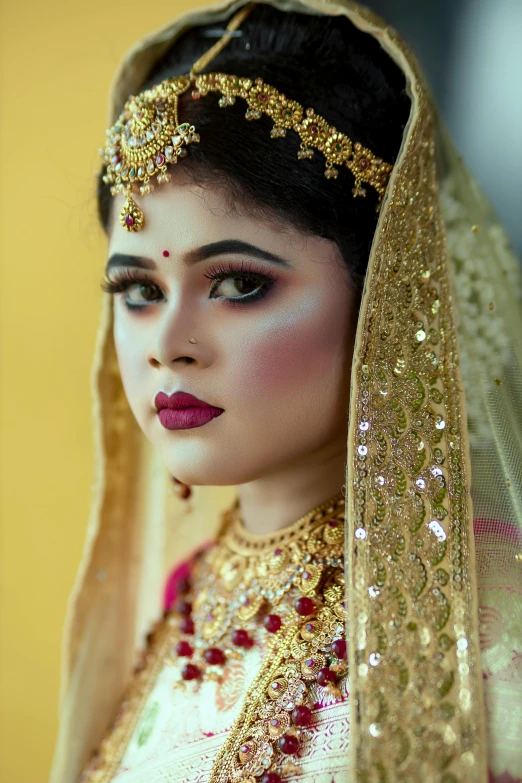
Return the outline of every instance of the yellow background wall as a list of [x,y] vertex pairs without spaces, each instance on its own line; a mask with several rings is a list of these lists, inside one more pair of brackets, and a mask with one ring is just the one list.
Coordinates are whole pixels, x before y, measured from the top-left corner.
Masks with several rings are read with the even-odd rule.
[[99,285],[105,260],[105,240],[95,218],[94,173],[99,164],[98,149],[104,142],[108,88],[121,55],[141,36],[160,27],[188,7],[209,4],[195,0],[157,0],[153,3],[61,0],[10,2],[1,4],[0,29],[0,533],[0,779],[8,783],[39,783],[47,780],[56,732],[61,636],[66,600],[80,559],[89,507],[92,466],[90,372],[101,297]]

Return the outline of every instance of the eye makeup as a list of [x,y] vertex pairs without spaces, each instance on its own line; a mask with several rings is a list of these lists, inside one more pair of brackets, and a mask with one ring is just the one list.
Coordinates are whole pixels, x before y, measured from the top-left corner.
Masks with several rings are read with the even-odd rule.
[[[242,262],[240,268],[233,262],[226,262],[210,268],[203,276],[212,281],[209,298],[221,300],[227,304],[236,305],[241,304],[245,305],[263,299],[276,283],[276,277],[272,272],[253,269],[250,264]],[[104,277],[101,283],[101,289],[112,295],[123,293],[135,287],[151,290],[161,290],[158,285],[141,270],[124,267]],[[221,283],[226,280],[239,281],[244,284],[257,286],[253,291],[239,296],[213,296],[214,292],[218,289]],[[122,301],[127,310],[142,310],[159,299],[152,299],[140,304],[130,301],[126,296]]]

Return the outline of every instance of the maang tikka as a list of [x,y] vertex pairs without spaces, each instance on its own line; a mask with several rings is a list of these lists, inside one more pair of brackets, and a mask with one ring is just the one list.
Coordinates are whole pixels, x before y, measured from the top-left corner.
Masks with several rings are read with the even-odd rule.
[[157,184],[167,183],[172,177],[166,168],[188,154],[188,145],[199,142],[200,138],[194,126],[178,119],[178,98],[192,86],[192,99],[197,100],[211,92],[220,92],[219,107],[233,105],[238,96],[247,101],[246,120],[258,119],[264,114],[270,116],[274,124],[270,134],[272,138],[285,137],[288,129],[296,131],[302,139],[297,159],[312,158],[315,148],[322,152],[326,159],[325,177],[338,178],[338,165],[345,165],[356,178],[352,193],[354,197],[366,195],[365,184],[374,188],[379,196],[377,210],[379,210],[392,167],[358,142],[354,143],[311,108],[304,109],[302,105],[280,93],[260,78],[252,79],[224,73],[197,74],[229,43],[231,36],[257,4],[249,3],[239,10],[230,21],[223,36],[193,64],[189,74],[170,78],[136,96],[130,96],[115,124],[107,132],[107,145],[99,150],[107,170],[102,181],[112,184],[111,195],[124,194],[126,199],[120,214],[120,223],[126,231],[137,232],[143,228],[145,215],[132,196],[137,186],[142,196],[154,191],[150,181],[155,175]]

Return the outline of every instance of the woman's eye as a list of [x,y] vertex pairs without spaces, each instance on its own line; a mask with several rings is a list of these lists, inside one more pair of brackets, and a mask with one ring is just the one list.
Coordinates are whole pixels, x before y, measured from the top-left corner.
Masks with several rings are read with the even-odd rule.
[[259,281],[254,280],[243,277],[234,277],[230,276],[220,282],[212,289],[212,293],[228,298],[233,298],[238,296],[244,296],[252,293],[261,286],[260,285]]
[[261,272],[254,269],[249,264],[242,263],[240,269],[232,267],[227,264],[212,267],[204,276],[212,282],[210,298],[221,299],[232,305],[248,304],[261,299],[266,296],[275,283],[275,277],[269,272]]
[[[211,281],[209,298],[222,300],[233,305],[240,304],[247,304],[263,298],[275,284],[275,277],[268,272],[262,273],[250,268],[235,269],[228,266],[220,266],[211,268],[204,276]],[[112,294],[123,294],[122,301],[124,306],[129,310],[137,310],[146,308],[151,303],[159,302],[163,295],[160,287],[146,277],[141,276],[135,271],[125,270],[116,280],[105,278],[102,282],[102,289]]]
[[[155,301],[154,294],[159,290],[156,285],[149,283],[134,283],[136,284],[129,285],[126,290],[126,301],[137,305],[150,302]],[[135,289],[137,289],[139,293],[137,297],[131,296],[131,292]]]

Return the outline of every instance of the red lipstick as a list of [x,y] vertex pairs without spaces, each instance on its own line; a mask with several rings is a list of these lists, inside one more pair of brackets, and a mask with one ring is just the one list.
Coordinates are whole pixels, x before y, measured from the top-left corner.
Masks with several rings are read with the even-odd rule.
[[161,424],[166,428],[171,430],[180,429],[187,429],[202,426],[223,413],[223,409],[211,405],[186,392],[179,391],[169,396],[162,392],[157,394],[154,401]]

